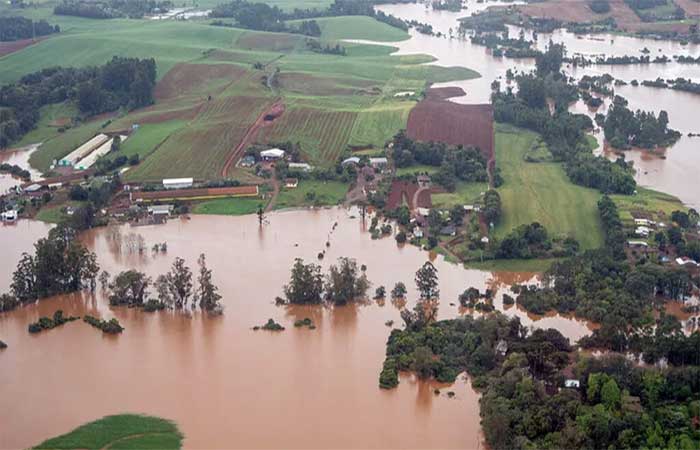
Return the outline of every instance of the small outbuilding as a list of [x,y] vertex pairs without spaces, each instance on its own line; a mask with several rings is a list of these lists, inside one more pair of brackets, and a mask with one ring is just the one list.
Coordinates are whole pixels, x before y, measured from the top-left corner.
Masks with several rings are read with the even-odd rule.
[[369,158],[369,162],[370,166],[376,169],[384,169],[388,164],[388,159],[385,157],[372,157],[374,158]]
[[564,385],[566,388],[575,389],[579,389],[580,387],[580,381],[576,379],[567,379],[566,381],[565,379]]
[[290,162],[287,167],[291,170],[299,170],[304,172],[308,172],[312,170],[313,168],[312,166],[307,163]]
[[360,158],[358,157],[353,157],[355,156],[351,157],[350,157],[342,161],[341,164],[342,166],[346,166],[351,164],[354,165],[358,165],[360,162]]
[[285,187],[288,188],[292,189],[298,187],[299,180],[296,178],[289,178],[285,179]]

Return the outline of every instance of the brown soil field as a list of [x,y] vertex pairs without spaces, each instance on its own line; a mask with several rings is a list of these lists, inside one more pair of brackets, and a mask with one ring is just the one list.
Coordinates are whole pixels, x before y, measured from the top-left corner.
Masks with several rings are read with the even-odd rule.
[[0,57],[2,57],[9,54],[23,49],[46,38],[45,36],[41,38],[34,39],[28,39],[6,42],[0,42]]
[[493,118],[493,109],[490,104],[476,105],[463,105],[441,100],[425,99],[410,111],[407,128],[407,133],[410,138],[421,141],[428,141],[443,142],[450,145],[475,146],[479,148],[487,161],[493,160],[495,142]]
[[[549,0],[542,2],[532,3],[516,7],[525,15],[538,18],[550,18],[565,22],[593,22],[613,17],[621,30],[629,32],[646,31],[686,31],[690,27],[686,24],[652,23],[644,23],[630,7],[621,0],[610,0],[611,12],[604,14],[596,14],[590,9],[588,0]],[[699,8],[694,0],[682,0],[678,3],[684,10],[686,6]]]
[[700,18],[700,2],[693,0],[674,0],[677,6],[678,6],[684,10],[688,18]]
[[167,72],[165,76],[159,81],[154,90],[154,96],[157,101],[162,101],[178,97],[189,94],[204,93],[211,93],[212,87],[216,87],[216,81],[218,80],[220,85],[224,85],[233,81],[243,76],[247,71],[240,67],[228,64],[194,64],[180,63]]
[[414,203],[414,197],[419,188],[416,182],[406,181],[394,180],[391,185],[387,200],[387,208],[390,210],[396,209],[404,203],[412,210],[419,207],[426,208],[432,208],[431,189],[425,189],[418,194],[416,206]]
[[237,46],[251,50],[265,50],[285,52],[294,50],[299,45],[302,40],[301,36],[296,35],[254,32],[247,32],[240,36],[236,43]]
[[371,88],[377,85],[373,82],[364,80],[323,78],[301,73],[281,73],[278,78],[280,87],[289,91],[310,95],[353,95],[361,93],[372,93]]
[[466,92],[460,87],[454,86],[450,86],[452,87],[431,88],[426,91],[426,99],[433,100],[445,100],[451,98],[458,97],[466,95]]

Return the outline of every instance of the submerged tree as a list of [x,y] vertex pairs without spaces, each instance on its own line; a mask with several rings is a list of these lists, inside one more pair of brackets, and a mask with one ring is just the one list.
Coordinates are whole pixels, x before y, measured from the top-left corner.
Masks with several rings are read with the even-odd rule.
[[323,278],[321,274],[321,266],[311,263],[305,265],[303,259],[297,258],[292,268],[290,282],[284,286],[284,292],[288,302],[295,304],[307,304],[320,303],[322,300],[323,284]]
[[213,284],[212,279],[212,271],[206,267],[205,255],[203,253],[199,255],[198,263],[199,267],[198,290],[196,297],[199,301],[199,304],[202,309],[212,312],[219,310],[221,306],[219,303],[221,296],[218,292],[218,287]]
[[142,305],[148,294],[148,288],[151,283],[151,279],[144,273],[134,270],[130,270],[122,272],[116,276],[114,280],[110,285],[111,292],[109,299],[111,305]]
[[365,274],[358,269],[357,262],[353,259],[345,257],[340,257],[338,266],[332,265],[329,270],[326,280],[326,299],[336,304],[344,304],[365,297],[368,288],[370,284]]
[[430,300],[439,297],[438,279],[437,270],[431,262],[427,261],[416,273],[415,279],[416,285],[422,299]]
[[391,292],[391,295],[392,299],[396,299],[403,298],[406,296],[407,290],[406,285],[402,282],[397,282],[393,288]]

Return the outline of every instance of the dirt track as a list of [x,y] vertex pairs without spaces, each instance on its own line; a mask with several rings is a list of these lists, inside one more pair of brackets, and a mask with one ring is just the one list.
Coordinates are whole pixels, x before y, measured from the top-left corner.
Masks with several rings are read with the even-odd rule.
[[225,178],[230,170],[243,155],[246,147],[251,144],[255,140],[260,129],[265,126],[272,123],[274,119],[272,120],[266,120],[266,117],[271,116],[275,119],[282,115],[285,109],[284,103],[281,99],[277,99],[271,106],[261,113],[253,124],[247,130],[243,138],[235,148],[230,153],[222,170],[221,175]]

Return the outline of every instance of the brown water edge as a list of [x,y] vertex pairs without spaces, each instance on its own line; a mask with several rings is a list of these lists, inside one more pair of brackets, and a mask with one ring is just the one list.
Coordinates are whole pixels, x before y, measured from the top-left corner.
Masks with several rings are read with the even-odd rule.
[[[40,144],[14,149],[0,150],[0,163],[7,163],[13,165],[17,165],[30,172],[32,181],[40,178],[41,174],[30,166],[29,162],[29,158],[33,152],[37,149]],[[14,186],[19,185],[24,183],[24,181],[9,174],[5,173],[0,173],[0,195],[4,194],[7,191]]]
[[[383,283],[389,290],[397,280],[408,284],[410,305],[416,297],[412,281],[415,270],[428,259],[428,254],[410,246],[399,249],[393,239],[371,240],[360,220],[344,209],[270,213],[270,224],[260,231],[255,217],[194,216],[191,220],[174,220],[165,225],[91,230],[83,236],[84,242],[96,251],[101,266],[113,274],[130,266],[154,276],[167,270],[175,256],[183,256],[193,268],[198,254],[203,251],[224,297],[225,311],[223,318],[167,312],[148,314],[134,309],[110,308],[101,292],[77,294],[50,299],[0,316],[0,338],[10,345],[0,356],[0,424],[0,448],[26,447],[103,415],[129,411],[160,415],[177,421],[186,436],[186,448],[476,448],[483,446],[479,427],[478,396],[463,377],[451,388],[457,397],[434,396],[435,385],[404,375],[398,389],[383,392],[377,385],[390,328],[384,323],[392,319],[400,327],[399,309],[390,301],[334,308],[274,306],[274,297],[280,295],[295,256],[311,261],[331,241],[323,266],[345,255],[368,265],[367,274],[375,287]],[[439,271],[442,294],[440,317],[458,316],[457,295],[468,287],[504,286],[507,279],[495,280],[490,273],[464,269],[437,259],[435,263]],[[27,333],[27,324],[60,308],[67,314],[117,317],[126,329],[120,337],[107,336],[79,321],[35,336]],[[12,242],[13,253],[31,248],[35,233],[47,231],[45,225],[23,220],[17,225],[37,228],[23,233],[7,233],[19,228],[0,228],[0,243]],[[556,326],[573,340],[589,332],[585,323],[557,316],[535,321],[536,326]],[[168,242],[168,255],[127,253],[125,244],[131,232],[142,235],[148,248],[157,242]],[[250,329],[271,317],[288,328],[280,334]],[[318,329],[294,329],[293,320],[312,317]],[[3,258],[3,274],[11,272],[17,259]],[[534,320],[512,307],[506,313],[518,315],[528,325]],[[0,289],[5,291],[10,278],[5,274]],[[531,273],[513,277],[531,280]],[[496,306],[500,308],[501,294],[497,294]]]

